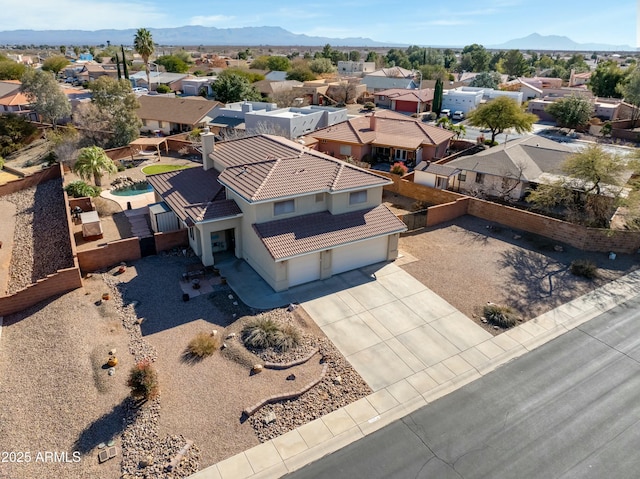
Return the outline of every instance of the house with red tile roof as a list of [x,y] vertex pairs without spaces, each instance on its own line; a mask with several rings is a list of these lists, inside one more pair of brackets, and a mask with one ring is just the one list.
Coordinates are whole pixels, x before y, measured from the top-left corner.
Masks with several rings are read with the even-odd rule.
[[407,228],[382,202],[382,188],[390,183],[388,179],[278,136],[262,135],[220,142],[215,142],[213,133],[202,134],[203,167],[176,171],[149,176],[149,180],[159,200],[165,202],[178,218],[182,227],[188,228],[190,245],[205,266],[215,265],[217,255],[227,252],[243,259],[277,292],[291,287],[397,257],[399,234]]
[[370,163],[383,162],[404,162],[410,167],[421,161],[429,161],[444,157],[454,134],[448,130],[430,125],[411,117],[386,110],[380,110],[366,116],[359,116],[338,124],[311,133],[308,135],[317,140],[316,149],[332,156],[343,159],[350,157],[356,160]]
[[0,114],[25,112],[26,111],[30,111],[30,105],[31,103],[21,91],[21,82],[17,80],[5,80],[0,82]]
[[414,113],[418,113],[431,111],[431,107],[434,96],[434,89],[429,89],[411,90],[396,88],[378,91],[374,93],[375,102],[376,106],[385,107],[397,112]]

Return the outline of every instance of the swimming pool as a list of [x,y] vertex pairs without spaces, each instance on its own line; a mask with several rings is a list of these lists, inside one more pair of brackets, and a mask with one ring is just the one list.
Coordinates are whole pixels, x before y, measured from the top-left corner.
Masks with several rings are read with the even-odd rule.
[[133,196],[148,193],[153,191],[153,188],[146,182],[141,182],[133,185],[117,189],[111,190],[111,194],[115,196]]

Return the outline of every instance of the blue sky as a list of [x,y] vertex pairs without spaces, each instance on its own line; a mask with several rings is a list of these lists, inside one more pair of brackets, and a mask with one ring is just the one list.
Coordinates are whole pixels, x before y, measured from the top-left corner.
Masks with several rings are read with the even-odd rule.
[[428,45],[480,43],[486,45],[497,44],[535,32],[545,35],[564,35],[579,43],[592,42],[638,46],[637,35],[638,25],[637,12],[639,0],[457,0],[412,0],[407,2],[367,0],[312,0],[308,3],[300,0],[244,0],[209,2],[198,0],[182,0],[178,2],[167,0],[30,0],[27,3],[6,0],[0,20],[0,30],[33,29],[75,29],[88,30],[195,25],[212,26],[220,28],[255,26],[278,26],[295,33],[332,37],[366,37],[383,42]]

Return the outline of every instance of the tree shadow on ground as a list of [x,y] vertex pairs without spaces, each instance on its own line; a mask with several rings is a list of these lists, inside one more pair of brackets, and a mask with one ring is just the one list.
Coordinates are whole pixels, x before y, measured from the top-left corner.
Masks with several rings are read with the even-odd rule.
[[106,443],[111,440],[115,439],[115,437],[123,432],[126,425],[127,412],[136,408],[136,401],[130,397],[127,397],[119,404],[113,407],[113,409],[99,418],[82,431],[74,445],[74,449],[83,454],[87,454],[101,443]]
[[550,257],[535,252],[523,250],[510,250],[502,253],[498,264],[508,272],[508,280],[504,286],[511,305],[523,312],[530,310],[534,311],[538,307],[544,305],[558,305],[571,299],[574,293],[575,282],[580,280],[570,274],[568,266]]

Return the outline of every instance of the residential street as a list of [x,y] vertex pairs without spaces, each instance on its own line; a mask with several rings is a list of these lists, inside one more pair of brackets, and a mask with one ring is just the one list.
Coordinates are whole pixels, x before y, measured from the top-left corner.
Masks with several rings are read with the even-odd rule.
[[286,477],[293,479],[310,478],[466,478],[635,478],[640,467],[637,445],[640,440],[640,363],[640,295],[634,299],[603,314],[486,376],[392,424]]

